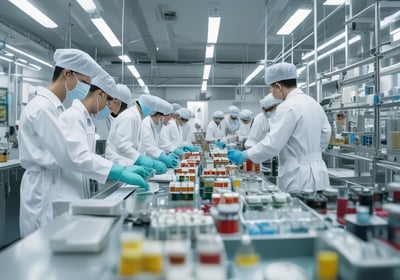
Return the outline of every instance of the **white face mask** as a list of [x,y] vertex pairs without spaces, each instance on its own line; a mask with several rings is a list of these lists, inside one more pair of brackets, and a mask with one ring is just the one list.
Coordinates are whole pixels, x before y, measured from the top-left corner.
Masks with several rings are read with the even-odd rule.
[[268,119],[270,119],[275,116],[275,112],[264,112],[264,116]]

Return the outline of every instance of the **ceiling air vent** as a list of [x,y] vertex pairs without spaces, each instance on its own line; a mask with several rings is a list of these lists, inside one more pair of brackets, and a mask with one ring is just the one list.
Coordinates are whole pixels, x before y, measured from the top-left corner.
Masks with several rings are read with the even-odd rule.
[[162,17],[164,21],[176,21],[177,17],[176,19],[176,13],[177,12],[173,11],[166,10],[161,12],[162,13]]

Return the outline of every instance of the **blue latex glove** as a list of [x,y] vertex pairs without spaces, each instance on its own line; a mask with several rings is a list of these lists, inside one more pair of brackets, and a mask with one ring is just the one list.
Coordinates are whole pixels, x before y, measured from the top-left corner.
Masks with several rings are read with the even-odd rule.
[[140,155],[136,161],[135,161],[134,165],[142,166],[152,168],[153,166],[153,159],[149,157],[144,155]]
[[131,166],[126,166],[125,170],[131,172],[135,173],[139,175],[144,178],[152,177],[151,176],[153,172],[153,169],[148,167],[141,166],[135,165],[129,165]]
[[228,159],[232,162],[236,164],[240,164],[247,160],[247,155],[245,151],[232,150],[228,150]]
[[225,148],[226,144],[225,146],[225,143],[219,141],[215,141],[213,144],[217,146],[221,149]]
[[193,146],[189,145],[185,145],[181,147],[185,152],[195,152],[196,150],[197,149]]
[[162,174],[166,173],[167,169],[167,166],[162,162],[158,160],[153,160],[153,169],[155,169],[157,175],[158,174]]
[[124,167],[114,164],[113,164],[111,168],[110,172],[108,176],[109,179],[117,181],[121,181],[131,185],[136,185],[146,190],[150,189],[146,181],[139,175]]
[[161,153],[157,160],[161,161],[162,162],[169,168],[174,168],[178,166],[179,162],[179,160],[175,158],[175,157],[171,155],[173,154],[169,155],[164,154],[166,153]]
[[182,149],[178,147],[179,148],[177,148],[172,152],[175,154],[179,156],[179,157],[183,155],[184,154],[184,150],[182,150]]

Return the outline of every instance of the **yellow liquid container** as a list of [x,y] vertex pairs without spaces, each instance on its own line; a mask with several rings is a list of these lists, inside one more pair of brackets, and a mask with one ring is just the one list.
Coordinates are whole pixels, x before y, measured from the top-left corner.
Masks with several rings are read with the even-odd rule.
[[134,249],[125,249],[123,248],[121,252],[120,266],[119,273],[122,276],[134,276],[138,275],[141,271],[142,259],[142,255],[140,250]]
[[330,251],[322,251],[318,253],[317,258],[317,279],[320,280],[336,280],[338,276],[338,255],[336,252]]
[[121,235],[121,241],[122,249],[134,249],[141,250],[144,238],[144,233],[140,231],[134,231],[130,232],[123,232]]
[[148,241],[146,240],[143,244],[143,248],[142,265],[143,271],[149,273],[158,275],[162,273],[163,265],[162,261],[163,263],[162,243],[158,241]]
[[241,185],[242,179],[240,178],[233,178],[232,181],[233,188],[239,188]]

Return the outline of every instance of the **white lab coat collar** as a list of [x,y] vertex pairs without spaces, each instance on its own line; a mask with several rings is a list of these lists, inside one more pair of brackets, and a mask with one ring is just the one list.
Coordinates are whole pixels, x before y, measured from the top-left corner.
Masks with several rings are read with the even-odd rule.
[[94,120],[91,114],[90,115],[87,109],[81,101],[77,99],[76,99],[74,100],[73,101],[72,106],[76,107],[83,115],[86,119],[87,121],[87,125],[90,126],[94,126]]
[[286,100],[291,98],[298,94],[302,94],[304,93],[301,89],[297,88],[294,89],[288,93],[288,94],[285,99]]
[[44,97],[50,101],[55,108],[57,108],[58,111],[59,109],[59,113],[63,112],[65,109],[64,105],[62,103],[58,97],[51,91],[47,88],[40,86],[37,89],[36,94]]

